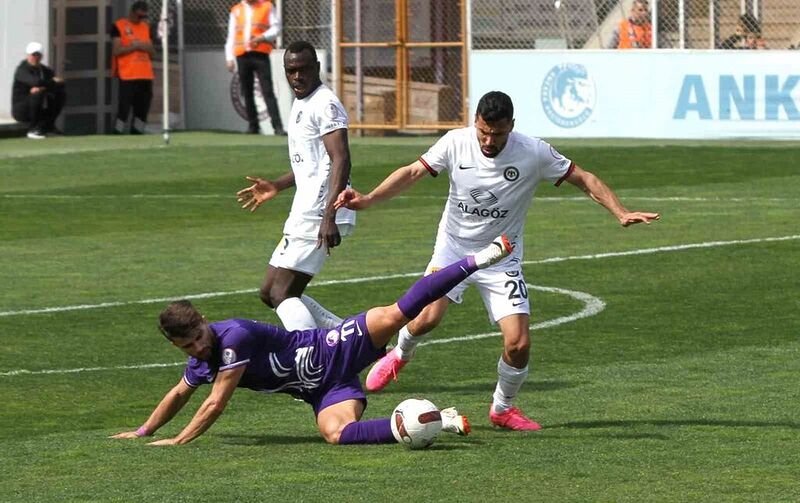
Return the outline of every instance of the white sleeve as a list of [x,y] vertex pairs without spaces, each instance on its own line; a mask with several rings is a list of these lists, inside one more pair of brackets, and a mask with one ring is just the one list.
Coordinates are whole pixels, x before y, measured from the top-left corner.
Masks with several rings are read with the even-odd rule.
[[320,137],[338,129],[347,129],[349,125],[347,113],[342,104],[338,99],[333,98],[323,103],[325,104],[320,107],[315,107],[315,121],[319,129]]
[[225,45],[225,53],[226,61],[234,61],[235,59],[233,49],[235,36],[235,32],[236,20],[232,12],[231,12],[229,16],[228,30],[227,37]]
[[450,131],[437,141],[434,145],[430,147],[428,151],[420,157],[420,160],[433,177],[437,176],[441,171],[450,169],[452,163],[451,160],[452,145],[454,140],[455,131]]
[[553,147],[545,141],[540,140],[537,150],[539,168],[541,177],[554,183],[557,187],[567,178],[574,168],[574,163],[560,153]]
[[274,3],[273,2],[273,7],[270,11],[269,22],[270,26],[268,30],[262,35],[266,41],[274,42],[276,38],[280,35],[282,27],[281,21]]

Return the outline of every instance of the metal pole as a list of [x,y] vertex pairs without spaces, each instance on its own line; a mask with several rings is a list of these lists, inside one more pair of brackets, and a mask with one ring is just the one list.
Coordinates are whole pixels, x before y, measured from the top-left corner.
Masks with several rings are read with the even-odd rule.
[[163,101],[162,118],[163,138],[166,145],[168,145],[170,140],[169,127],[169,55],[168,51],[169,37],[169,10],[168,6],[169,0],[163,0],[161,16],[159,23],[159,29],[162,40],[162,85]]
[[340,25],[339,9],[338,0],[331,0],[331,46],[330,55],[332,75],[330,79],[332,89],[337,96],[344,101],[344,97],[342,93],[340,59],[339,35]]
[[[355,47],[355,74],[356,96],[356,115],[358,123],[363,123],[364,119],[364,108],[363,104],[364,96],[363,92],[362,51],[362,47]],[[358,43],[362,42],[362,21],[361,0],[355,0],[354,4],[355,14],[355,41]]]
[[714,0],[709,0],[709,28],[710,26],[709,35],[709,49],[715,49],[716,33],[717,27],[715,21],[715,11]]
[[679,49],[685,49],[685,0],[679,0]]
[[658,6],[659,0],[654,0],[652,5],[651,14],[651,48],[658,48]]
[[[283,23],[284,15],[283,4],[283,0],[276,0],[275,4],[275,8],[276,8],[282,24]],[[283,28],[278,34],[275,41],[275,48],[283,48]]]
[[470,101],[469,78],[468,71],[470,67],[470,61],[472,50],[472,0],[466,0],[466,4],[462,12],[466,19],[461,22],[465,32],[463,35],[466,39],[465,49],[463,55],[465,62],[464,66],[465,70],[462,76],[463,95],[464,97],[463,103],[464,123],[468,124],[470,108]]
[[186,99],[184,75],[185,75],[184,38],[183,0],[176,0],[177,15],[178,43],[178,58],[180,85],[180,123],[179,127],[185,129],[186,127]]

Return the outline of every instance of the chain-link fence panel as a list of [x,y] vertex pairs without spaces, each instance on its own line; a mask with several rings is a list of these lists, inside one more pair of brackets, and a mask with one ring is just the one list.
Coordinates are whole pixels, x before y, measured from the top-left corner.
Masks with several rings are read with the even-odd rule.
[[630,49],[666,48],[703,49],[794,49],[800,47],[800,0],[515,0],[472,0],[472,48],[477,49],[574,49],[589,48]]
[[184,34],[184,41],[186,49],[196,49],[223,48],[227,37],[228,22],[231,8],[236,2],[232,0],[184,0],[183,4]]
[[283,31],[282,37],[284,46],[298,40],[305,40],[312,44],[316,49],[326,51],[329,55],[332,47],[332,0],[284,0],[281,5],[282,9]]

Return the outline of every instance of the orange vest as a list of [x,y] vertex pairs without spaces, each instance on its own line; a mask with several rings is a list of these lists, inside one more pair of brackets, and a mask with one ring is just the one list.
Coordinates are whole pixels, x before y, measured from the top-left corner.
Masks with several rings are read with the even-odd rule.
[[642,25],[633,24],[628,18],[620,22],[619,29],[619,42],[617,48],[620,49],[643,48],[651,48],[652,40],[652,35],[651,24],[648,22]]
[[[118,77],[122,80],[132,80],[143,79],[152,80],[154,77],[150,54],[145,51],[137,51],[139,50],[112,58],[112,74]],[[120,34],[122,46],[129,46],[135,40],[143,42],[151,42],[149,27],[146,22],[132,23],[126,18],[120,18],[115,24]]]
[[247,52],[253,51],[268,54],[272,51],[273,45],[268,42],[261,42],[247,49],[246,41],[262,35],[268,30],[270,26],[269,22],[272,5],[271,1],[260,0],[248,6],[252,9],[250,28],[250,36],[245,38],[247,8],[244,1],[231,7],[231,12],[236,21],[233,51],[235,56],[241,56]]

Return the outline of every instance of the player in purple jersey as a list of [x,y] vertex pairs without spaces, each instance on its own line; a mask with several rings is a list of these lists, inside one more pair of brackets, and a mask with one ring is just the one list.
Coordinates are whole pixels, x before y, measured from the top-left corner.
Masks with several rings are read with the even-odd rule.
[[[417,281],[394,305],[373,308],[344,320],[337,328],[287,331],[282,328],[249,320],[233,319],[210,323],[186,300],[170,303],[160,316],[159,323],[162,334],[189,357],[183,377],[164,397],[140,428],[113,435],[117,439],[150,436],[174,417],[200,385],[213,382],[212,390],[189,423],[177,436],[154,441],[150,445],[174,445],[188,443],[206,431],[222,413],[236,388],[241,387],[268,393],[276,392],[287,393],[310,404],[315,412],[320,433],[327,442],[333,444],[366,444],[399,442],[392,432],[389,417],[360,421],[366,406],[366,399],[358,377],[361,371],[386,353],[386,344],[400,328],[418,315],[424,308],[475,272],[495,264],[508,256],[514,249],[503,234],[485,248]],[[451,407],[442,411],[442,430],[464,435],[469,434],[469,423]]]

